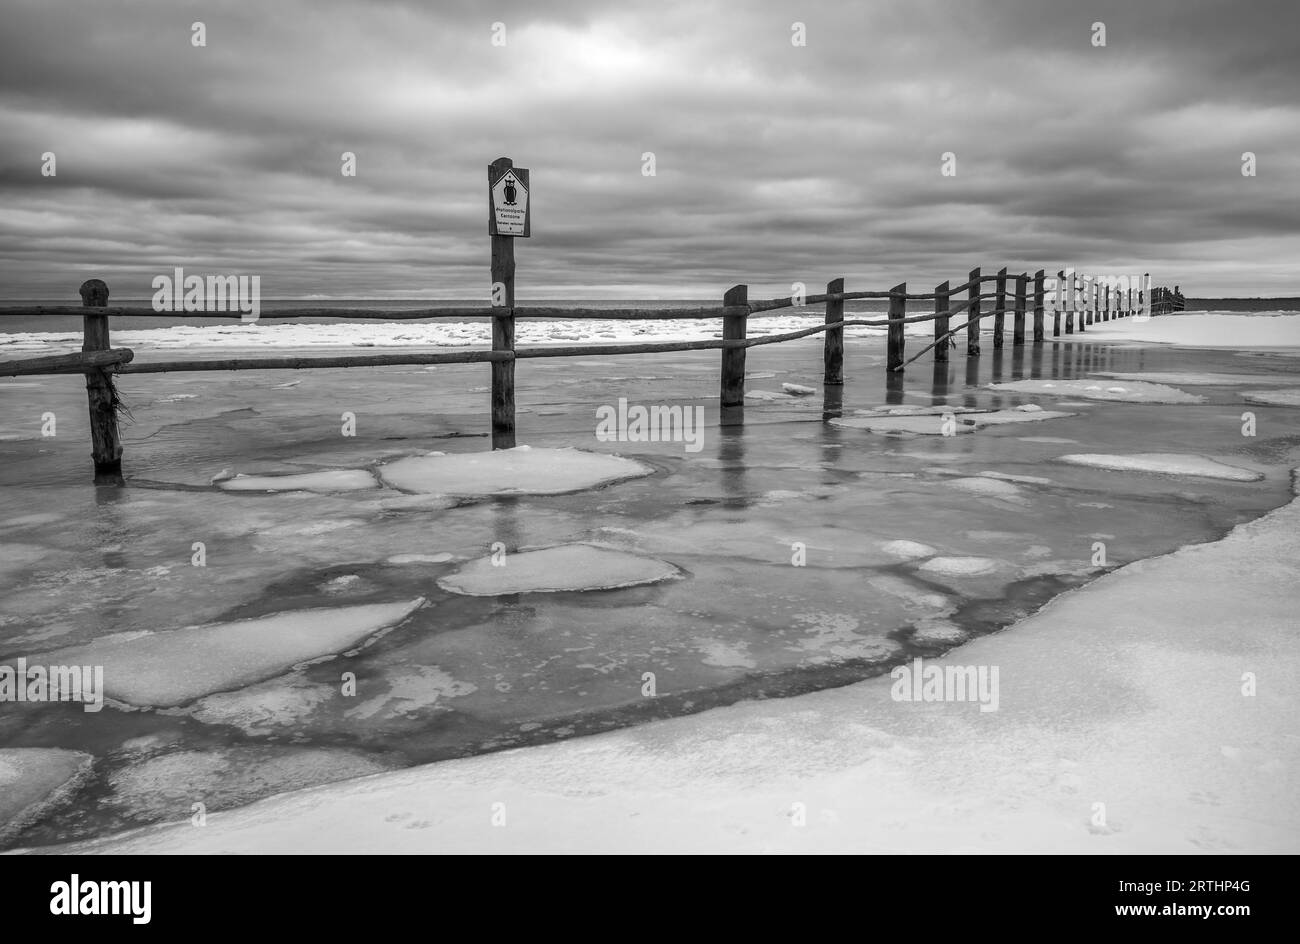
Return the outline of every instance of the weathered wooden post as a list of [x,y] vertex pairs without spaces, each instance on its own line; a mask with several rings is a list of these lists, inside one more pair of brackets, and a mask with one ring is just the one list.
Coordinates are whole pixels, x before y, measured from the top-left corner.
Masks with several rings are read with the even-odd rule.
[[1084,275],[1083,280],[1084,308],[1080,312],[1078,322],[1078,331],[1083,334],[1087,325],[1091,323],[1092,312],[1095,301],[1095,286],[1090,277]]
[[1111,301],[1112,287],[1108,281],[1103,287],[1104,301],[1104,306],[1103,321],[1108,322],[1111,320]]
[[1025,327],[1028,277],[1026,273],[1016,277],[1015,306],[1013,324],[1013,346],[1023,346],[1025,342]]
[[[843,359],[844,347],[842,326],[828,329],[825,333],[824,346],[824,385],[843,385]],[[829,325],[843,322],[844,301],[841,297],[837,299],[827,299],[825,310],[825,324]],[[844,290],[844,278],[837,278],[828,282],[826,288],[827,294],[841,294]]]
[[[514,237],[530,237],[529,174],[527,169],[515,168],[510,157],[501,157],[490,164],[488,170],[489,194],[489,231],[491,238],[492,305],[503,310],[492,318],[492,350],[498,352],[514,353],[515,333],[515,278]],[[491,363],[491,417],[493,450],[515,448],[515,362],[512,357]]]
[[1061,325],[1062,315],[1065,308],[1065,274],[1063,270],[1058,270],[1058,278],[1054,301],[1053,316],[1053,337],[1059,337],[1061,333]]
[[993,345],[995,349],[1003,348],[1006,301],[1007,268],[1003,267],[997,274],[995,307],[993,327],[994,337]]
[[1040,345],[1044,340],[1045,290],[1045,270],[1041,269],[1034,274],[1034,305],[1033,328],[1033,342]]
[[[720,400],[722,408],[742,406],[744,402],[744,382],[746,351],[744,347],[722,348],[721,357]],[[745,308],[743,312],[723,316],[723,340],[746,340],[748,310],[747,285],[742,284],[729,289],[724,295],[722,305],[727,308]]]
[[1070,335],[1074,333],[1074,324],[1076,307],[1078,299],[1077,286],[1077,274],[1071,269],[1068,275],[1069,284],[1065,309],[1065,334]]
[[950,345],[950,341],[946,336],[950,331],[949,325],[950,317],[947,313],[950,306],[949,296],[950,282],[945,281],[935,287],[934,311],[936,316],[934,323],[935,352],[934,357],[936,362],[948,362],[948,352]]
[[[92,456],[96,477],[120,475],[122,450],[117,420],[118,397],[109,372],[101,368],[89,368],[85,372],[92,446]],[[111,346],[107,315],[87,313],[83,315],[83,352],[108,351]],[[90,279],[81,285],[79,291],[83,301],[83,309],[107,308],[109,288],[101,279]]]
[[890,290],[889,309],[888,316],[889,320],[887,342],[887,370],[893,371],[902,367],[904,360],[904,324],[903,320],[906,316],[906,283],[901,283]]
[[980,267],[975,267],[969,274],[968,302],[970,302],[967,313],[967,356],[976,356],[980,355],[979,332],[980,308],[981,304],[979,300],[982,284]]

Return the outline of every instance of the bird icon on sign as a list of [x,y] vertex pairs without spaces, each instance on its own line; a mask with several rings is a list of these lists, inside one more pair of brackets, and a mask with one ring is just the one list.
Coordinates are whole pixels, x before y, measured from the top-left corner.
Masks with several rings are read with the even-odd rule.
[[516,205],[517,194],[516,181],[513,175],[507,175],[504,188],[505,205],[513,206]]

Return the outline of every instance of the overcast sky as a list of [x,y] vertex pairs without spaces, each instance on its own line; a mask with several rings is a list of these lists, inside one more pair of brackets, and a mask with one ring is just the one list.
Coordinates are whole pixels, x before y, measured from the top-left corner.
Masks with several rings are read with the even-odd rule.
[[[838,275],[852,288],[929,287],[979,266],[1054,270],[1068,263],[1100,273],[1144,272],[1191,295],[1300,295],[1300,4],[1293,0],[970,0],[818,3],[805,0],[646,2],[237,2],[0,0],[0,297],[69,298],[85,277],[104,277],[116,298],[148,297],[152,277],[180,264],[190,273],[261,275],[263,297],[329,296],[488,297],[487,163],[505,154],[532,171],[532,238],[516,240],[519,297],[718,297],[731,283],[749,282],[751,298],[787,294],[796,279],[816,290]],[[342,152],[357,154],[357,177],[340,174]],[[1258,176],[1242,176],[1242,152],[1257,154]],[[191,45],[192,22],[206,24],[206,48]],[[941,155],[955,153],[957,176],[941,176]],[[57,176],[41,176],[43,153],[55,153]],[[1093,22],[1105,22],[1106,47],[1092,46]],[[643,176],[643,152],[654,152],[656,176]],[[792,44],[794,23],[806,24],[806,46]],[[505,24],[505,46],[492,45],[496,22]]]

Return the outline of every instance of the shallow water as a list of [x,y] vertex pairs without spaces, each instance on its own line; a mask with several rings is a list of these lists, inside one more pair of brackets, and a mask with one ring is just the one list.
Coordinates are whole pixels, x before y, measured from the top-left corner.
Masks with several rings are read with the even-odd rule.
[[[926,356],[900,376],[886,376],[879,342],[850,343],[843,388],[822,390],[819,341],[751,349],[747,389],[779,392],[785,381],[817,388],[815,397],[747,402],[744,425],[719,425],[716,352],[519,362],[518,441],[535,446],[573,446],[640,459],[655,474],[579,494],[485,499],[446,508],[381,508],[385,491],[268,494],[223,492],[208,484],[221,471],[269,474],[364,467],[410,454],[486,450],[487,365],[129,376],[118,381],[134,420],[125,430],[125,486],[91,485],[83,384],[78,377],[0,380],[0,581],[0,661],[39,655],[108,634],[230,620],[300,609],[427,598],[422,610],[369,645],[269,680],[170,709],[84,711],[74,704],[0,704],[0,746],[57,746],[93,753],[97,766],[80,794],[14,840],[43,845],[152,821],[186,819],[198,800],[212,810],[324,779],[588,733],[755,697],[777,697],[851,682],[1006,625],[1105,570],[1216,536],[1288,500],[1288,455],[1300,442],[1300,409],[1244,403],[1245,386],[1184,386],[1204,403],[1164,405],[1088,401],[987,390],[986,383],[1034,377],[1085,378],[1095,372],[1185,371],[1296,379],[1294,358],[1076,341],[992,352],[935,368]],[[621,590],[473,597],[443,591],[436,581],[500,542],[510,549],[589,541],[661,558],[686,571],[683,579]],[[990,428],[954,437],[875,434],[826,422],[884,404],[1009,409],[1029,402],[1076,416]],[[602,443],[595,438],[597,407],[624,398],[639,404],[703,405],[707,427],[698,453],[678,443]],[[1263,473],[1262,481],[1241,483],[1108,471],[1052,461],[1077,452],[1195,452]],[[889,553],[886,542],[920,541],[940,556],[988,558],[987,572],[959,577]],[[447,562],[387,563],[392,556],[442,554]],[[984,471],[1049,480],[993,484]],[[40,438],[41,414],[54,413],[58,436]],[[205,544],[206,567],[190,566],[194,541]],[[1256,414],[1257,436],[1241,435],[1245,410]],[[355,673],[356,695],[340,695],[342,673]],[[342,436],[343,413],[356,414],[356,436]],[[656,697],[643,694],[646,673],[654,673]],[[800,544],[807,564],[791,564]]]

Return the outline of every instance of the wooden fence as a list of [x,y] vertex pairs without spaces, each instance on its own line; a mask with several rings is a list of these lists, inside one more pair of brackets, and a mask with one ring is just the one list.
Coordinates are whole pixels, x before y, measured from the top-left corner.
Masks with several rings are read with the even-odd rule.
[[[720,400],[724,412],[743,407],[746,350],[752,347],[786,342],[824,332],[824,385],[843,385],[844,328],[856,326],[886,328],[887,370],[897,372],[932,350],[935,361],[946,361],[958,335],[965,330],[967,357],[980,355],[980,325],[990,320],[994,349],[1006,344],[1005,316],[1012,316],[1011,345],[1037,344],[1045,341],[1045,270],[1010,275],[1005,267],[989,276],[974,268],[965,282],[954,286],[945,280],[929,293],[909,293],[905,282],[884,291],[845,291],[843,278],[831,279],[824,294],[750,301],[745,284],[728,289],[717,307],[685,309],[609,309],[514,307],[513,286],[503,306],[389,310],[319,308],[261,312],[260,319],[281,320],[328,317],[354,320],[493,319],[492,350],[314,356],[266,356],[136,362],[132,350],[111,347],[110,317],[177,317],[151,308],[109,308],[107,284],[93,278],[80,287],[84,306],[0,309],[0,315],[83,315],[83,350],[79,353],[0,362],[0,375],[84,374],[89,405],[93,461],[97,477],[120,475],[122,448],[118,425],[119,400],[112,375],[182,371],[331,368],[374,366],[488,363],[493,366],[490,405],[493,449],[515,446],[514,363],[527,358],[636,354],[720,349]],[[691,341],[515,347],[513,330],[518,319],[684,320],[721,319],[723,338]],[[1129,288],[1124,292],[1093,279],[1079,308],[1076,293],[1064,298],[1060,287],[1075,276],[1062,272],[1053,295],[1051,336],[1070,335],[1096,323],[1156,310],[1144,296],[1172,307],[1175,293]],[[753,338],[747,337],[747,318],[754,314],[810,305],[824,305],[824,322],[805,329]],[[844,318],[844,303],[856,299],[889,300],[885,318]],[[905,325],[932,321],[935,339],[910,357],[905,356]],[[908,302],[933,302],[933,312],[909,315]],[[201,317],[240,317],[239,312],[201,312]],[[965,313],[968,320],[950,329],[950,318]]]

